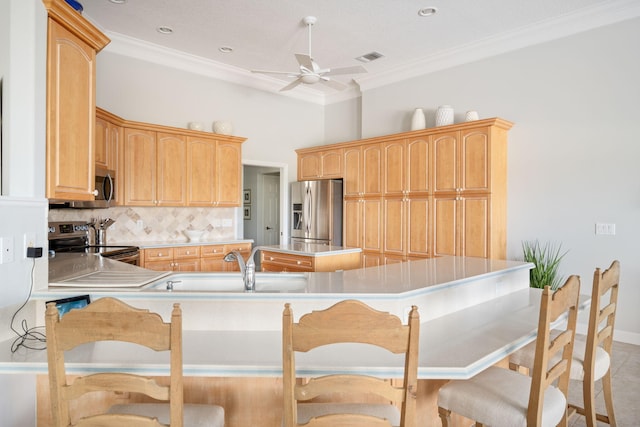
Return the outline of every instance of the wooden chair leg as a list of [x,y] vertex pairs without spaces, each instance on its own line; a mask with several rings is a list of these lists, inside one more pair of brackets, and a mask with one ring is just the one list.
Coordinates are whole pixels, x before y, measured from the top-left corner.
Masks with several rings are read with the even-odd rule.
[[449,427],[451,424],[450,419],[451,411],[445,409],[440,407],[438,407],[438,413],[441,420],[442,426],[443,427]]
[[[611,377],[611,371],[609,370],[602,379],[604,402],[605,400],[606,414],[607,412],[606,420],[600,420],[608,423],[612,427],[616,427],[616,423],[614,410],[613,403],[612,386]],[[598,419],[606,417],[598,417]]]
[[584,414],[587,427],[597,427],[595,404],[595,395],[594,382],[586,374],[583,380],[583,399],[584,405],[582,409],[584,410]]

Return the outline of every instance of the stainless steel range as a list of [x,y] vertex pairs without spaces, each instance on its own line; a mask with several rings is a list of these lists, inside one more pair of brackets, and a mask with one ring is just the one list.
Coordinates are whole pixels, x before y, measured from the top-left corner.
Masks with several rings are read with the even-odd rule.
[[49,239],[49,250],[55,253],[100,253],[101,256],[134,265],[139,265],[139,248],[136,246],[116,246],[100,244],[90,244],[89,236],[93,231],[92,227],[89,223],[82,221],[71,221],[67,222],[49,222],[48,241]]

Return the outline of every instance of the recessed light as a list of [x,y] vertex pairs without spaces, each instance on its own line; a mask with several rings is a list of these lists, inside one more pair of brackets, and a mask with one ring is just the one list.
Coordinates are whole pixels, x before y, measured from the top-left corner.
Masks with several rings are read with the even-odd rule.
[[218,50],[223,53],[229,53],[233,52],[233,48],[228,46],[220,46]]
[[127,2],[127,0],[109,0],[111,3],[116,4],[123,4]]
[[171,27],[165,26],[159,26],[158,28],[157,26],[157,31],[162,34],[168,35],[173,33],[173,29]]
[[428,8],[423,8],[418,11],[418,15],[422,17],[426,17],[434,15],[437,13],[437,8],[433,7],[426,7]]

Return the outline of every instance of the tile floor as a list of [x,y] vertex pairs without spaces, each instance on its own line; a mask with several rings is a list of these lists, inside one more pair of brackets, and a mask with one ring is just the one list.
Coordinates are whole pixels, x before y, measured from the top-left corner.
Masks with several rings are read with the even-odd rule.
[[[612,374],[614,409],[618,427],[640,427],[640,346],[618,342],[614,342],[614,348],[612,358]],[[582,400],[581,382],[572,382],[570,386],[569,401],[576,404],[581,404]],[[601,392],[601,381],[597,381],[596,386],[596,408],[599,413],[605,414],[604,402]],[[583,416],[576,414],[569,419],[569,427],[586,427],[586,422]],[[608,425],[598,421],[598,427]]]

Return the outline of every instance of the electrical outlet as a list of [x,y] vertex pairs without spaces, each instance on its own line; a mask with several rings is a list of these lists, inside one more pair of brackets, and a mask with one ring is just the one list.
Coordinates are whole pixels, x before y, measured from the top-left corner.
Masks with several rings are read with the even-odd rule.
[[598,235],[615,235],[616,233],[615,224],[607,223],[596,223],[595,230],[595,234]]

